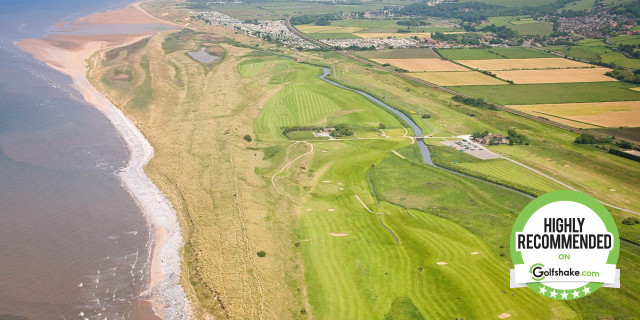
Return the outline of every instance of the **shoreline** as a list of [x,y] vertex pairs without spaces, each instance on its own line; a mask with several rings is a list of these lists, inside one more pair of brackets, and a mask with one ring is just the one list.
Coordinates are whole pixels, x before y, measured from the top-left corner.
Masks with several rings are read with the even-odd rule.
[[[152,36],[157,32],[118,35],[79,36],[75,35],[51,35],[37,39],[27,39],[14,43],[21,49],[29,53],[52,68],[71,77],[73,87],[83,96],[85,101],[101,111],[114,127],[130,152],[129,162],[117,174],[123,185],[135,201],[145,217],[151,238],[150,254],[149,281],[148,287],[138,296],[151,304],[154,314],[164,319],[186,319],[189,314],[189,303],[183,288],[180,284],[182,236],[176,212],[167,198],[153,182],[149,179],[144,171],[144,166],[154,157],[154,149],[134,123],[89,82],[86,76],[87,71],[85,61],[93,56],[97,51],[125,46]],[[152,20],[154,24],[174,25],[151,16],[139,7],[139,3],[133,3],[121,9],[104,12],[105,20],[111,23],[118,23],[118,18],[123,19],[126,23]],[[128,14],[118,15],[118,10],[128,11]],[[89,16],[94,18],[102,13],[98,12]]]

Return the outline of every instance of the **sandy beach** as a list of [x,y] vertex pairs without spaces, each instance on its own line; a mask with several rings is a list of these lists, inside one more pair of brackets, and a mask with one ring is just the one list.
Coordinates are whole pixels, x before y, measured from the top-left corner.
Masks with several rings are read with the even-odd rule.
[[[147,300],[152,304],[156,314],[163,319],[184,319],[189,317],[189,308],[187,299],[183,289],[179,284],[180,276],[180,249],[182,245],[182,236],[176,213],[171,204],[154,183],[148,178],[143,169],[146,164],[153,158],[154,150],[138,128],[121,111],[90,84],[86,77],[86,61],[97,51],[131,44],[153,35],[155,32],[95,35],[87,36],[68,34],[57,34],[38,39],[28,39],[16,42],[17,46],[58,71],[72,77],[73,87],[81,93],[85,100],[103,112],[116,129],[130,150],[130,162],[118,173],[122,183],[136,201],[146,218],[153,235],[153,241],[150,274],[150,285],[141,297],[130,297],[134,300],[139,299]],[[72,22],[71,25],[79,27],[90,24],[150,24],[175,25],[155,18],[142,10],[137,2],[122,9],[96,13]]]

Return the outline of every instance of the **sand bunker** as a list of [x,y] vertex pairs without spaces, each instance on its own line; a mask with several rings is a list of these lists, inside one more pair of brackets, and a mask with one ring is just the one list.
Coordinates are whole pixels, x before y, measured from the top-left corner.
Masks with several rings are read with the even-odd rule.
[[333,181],[329,180],[326,180],[321,182],[325,183],[330,183]]
[[480,253],[476,252],[472,252],[469,254],[473,255],[477,255]]
[[327,210],[330,212],[334,212],[336,210],[332,208]]
[[336,237],[344,237],[350,235],[346,233],[330,233],[329,235]]
[[512,316],[508,313],[503,313],[498,316],[500,319],[504,319],[509,317]]
[[446,265],[449,263],[443,262],[437,262],[437,265]]
[[611,188],[610,187],[609,191],[615,192],[618,190]]
[[313,210],[310,208],[306,208],[306,212],[307,211],[309,212]]

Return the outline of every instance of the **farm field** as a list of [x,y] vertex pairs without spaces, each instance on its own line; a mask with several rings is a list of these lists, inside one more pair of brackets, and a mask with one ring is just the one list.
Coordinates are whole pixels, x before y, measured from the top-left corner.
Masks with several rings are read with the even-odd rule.
[[621,127],[617,128],[601,128],[595,129],[592,131],[606,134],[615,136],[619,138],[627,140],[640,144],[640,127]]
[[356,35],[351,33],[309,33],[311,34],[306,34],[310,37],[317,40],[336,39],[356,39],[361,38]]
[[438,71],[468,71],[468,69],[458,65],[446,60],[436,59],[372,59],[372,60],[381,64],[390,64],[396,67],[404,69],[413,72]]
[[498,48],[484,49],[470,49],[466,48],[460,49],[439,49],[438,53],[448,60],[475,60],[498,59],[514,59],[537,58],[552,58],[556,56],[543,52],[543,51],[520,47],[504,48],[496,47]]
[[546,49],[568,55],[568,56],[591,61],[596,61],[606,63],[612,63],[618,66],[627,68],[640,69],[640,59],[636,59],[628,58],[623,54],[606,47],[606,45],[602,40],[596,39],[586,39],[578,42],[578,45],[574,46],[552,46],[546,47]]
[[412,73],[411,76],[421,79],[443,86],[455,86],[478,85],[498,85],[502,84],[506,85],[507,83],[493,77],[474,71],[456,71],[454,72],[436,72],[416,73]]
[[538,115],[541,114],[547,114],[571,119],[604,127],[640,127],[640,101],[626,101],[622,102],[577,103],[569,104],[547,104],[510,106],[516,109],[529,113]]
[[628,89],[635,85],[614,81],[608,82],[582,83],[529,84],[502,86],[498,87],[492,86],[453,86],[452,89],[469,95],[486,99],[501,104],[508,105],[521,104],[519,105],[540,104],[569,103],[588,102],[617,101],[625,101],[640,100],[640,92]]
[[534,69],[556,69],[579,68],[587,68],[592,66],[588,64],[562,58],[531,58],[527,59],[504,59],[496,60],[498,59],[475,60],[456,60],[456,62],[463,64],[472,68],[483,70],[511,70]]
[[616,79],[605,75],[606,72],[611,71],[611,69],[605,68],[588,68],[584,69],[571,69],[529,70],[497,71],[494,72],[497,76],[503,79],[510,80],[517,84],[557,83],[568,83],[591,82],[596,82],[617,81]]
[[420,59],[439,58],[438,54],[434,52],[432,48],[407,48],[403,49],[391,49],[375,50],[363,51],[356,53],[360,56],[370,59]]
[[640,44],[640,35],[632,35],[630,36],[619,36],[610,38],[610,42],[616,45],[621,44],[637,45]]
[[590,9],[594,8],[595,0],[578,0],[578,1],[567,3],[562,9],[562,10],[566,10],[581,11]]
[[509,27],[518,32],[519,35],[529,35],[540,36],[547,35],[547,36],[551,34],[553,30],[553,24],[546,22],[539,22],[535,22],[525,23],[520,23],[510,24]]
[[487,23],[480,24],[478,28],[482,28],[488,25],[494,24],[497,26],[506,26],[517,31],[521,35],[550,35],[553,28],[553,24],[548,22],[537,21],[528,16],[500,16],[496,17],[490,17]]
[[331,21],[331,24],[327,26],[317,26],[313,24],[297,25],[296,28],[315,39],[328,39],[318,34],[333,34],[332,39],[368,38],[385,38],[390,37],[405,38],[417,36],[423,38],[429,38],[432,32],[446,32],[459,31],[459,29],[453,27],[446,23],[430,20],[431,26],[408,27],[410,32],[404,33],[398,33],[399,29],[407,30],[406,26],[397,25],[397,20],[356,19],[346,19],[342,20]]
[[430,32],[419,32],[399,33],[395,32],[389,33],[384,33],[364,32],[353,33],[361,38],[371,39],[372,38],[385,38],[389,37],[402,38],[410,38],[416,36],[420,38],[430,38],[431,34]]
[[300,25],[295,27],[305,33],[349,33],[358,32],[364,29],[361,27],[348,27],[326,26],[304,25]]

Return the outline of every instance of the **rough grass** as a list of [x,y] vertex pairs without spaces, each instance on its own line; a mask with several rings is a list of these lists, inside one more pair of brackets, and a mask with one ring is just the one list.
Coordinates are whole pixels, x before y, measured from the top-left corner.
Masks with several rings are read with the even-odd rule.
[[541,191],[540,194],[556,190],[564,190],[566,188],[546,178],[536,174],[523,167],[509,161],[502,159],[496,159],[494,160],[487,160],[475,163],[457,163],[460,167],[465,168],[471,171],[490,176],[515,184],[519,184]]

